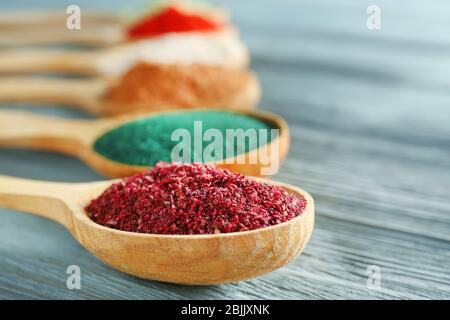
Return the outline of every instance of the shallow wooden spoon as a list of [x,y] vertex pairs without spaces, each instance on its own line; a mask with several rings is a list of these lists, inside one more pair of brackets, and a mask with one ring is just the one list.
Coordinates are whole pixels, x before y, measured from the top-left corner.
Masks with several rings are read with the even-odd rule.
[[[73,30],[67,28],[66,23],[69,16],[64,7],[63,10],[22,10],[18,11],[4,10],[0,11],[0,46],[25,45],[70,44],[100,46],[122,43],[128,41],[127,31],[130,26],[140,21],[141,16],[145,16],[150,14],[147,8],[139,8],[135,13],[129,12],[124,15],[119,12],[110,11],[82,10],[81,29]],[[196,13],[219,22],[229,22],[228,13],[223,8],[214,7],[200,6],[196,5],[193,7],[184,2],[175,2],[171,1],[161,6],[166,6],[177,7],[186,13]]]
[[[0,79],[0,103],[14,103],[47,104],[57,107],[66,107],[80,109],[95,116],[109,116],[123,114],[140,111],[149,112],[183,108],[183,105],[169,104],[160,100],[144,103],[128,102],[130,103],[119,102],[107,97],[106,94],[110,87],[114,86],[115,81],[107,78],[85,79],[68,79],[33,77],[6,77]],[[235,110],[253,110],[259,101],[261,95],[261,91],[258,79],[253,73],[249,73],[246,85],[233,92],[230,96],[222,98],[214,103],[199,103],[199,107],[203,106],[234,109]],[[177,90],[175,83],[173,90]]]
[[152,63],[181,64],[199,64],[212,65],[233,68],[244,68],[248,66],[249,60],[249,54],[247,48],[239,39],[236,30],[230,27],[221,31],[204,34],[192,33],[182,35],[170,34],[152,39],[128,42],[116,46],[94,50],[70,50],[26,48],[0,50],[0,74],[9,74],[47,72],[54,72],[86,75],[117,76],[124,73],[137,63],[143,61]]
[[90,220],[84,209],[90,200],[101,194],[112,182],[105,182],[70,184],[27,180],[0,176],[0,206],[30,212],[61,223],[90,252],[110,266],[123,272],[147,279],[183,284],[200,285],[228,283],[248,279],[269,272],[286,264],[299,255],[309,240],[314,224],[314,203],[312,197],[306,192],[296,187],[267,180],[260,181],[272,184],[277,184],[295,196],[306,198],[307,206],[302,215],[287,222],[274,226],[251,231],[211,235],[170,235],[142,234],[115,230],[97,224]]
[[[0,146],[20,147],[59,152],[77,157],[105,176],[114,178],[128,176],[132,174],[148,170],[149,166],[131,165],[109,159],[97,152],[94,148],[94,144],[103,134],[128,122],[136,119],[164,114],[165,113],[154,113],[145,115],[125,116],[107,119],[91,120],[72,120],[43,116],[28,112],[0,110]],[[235,156],[233,161],[221,161],[224,163],[217,163],[218,167],[226,168],[247,175],[258,176],[264,173],[265,168],[273,168],[279,165],[284,160],[289,148],[289,130],[285,121],[280,117],[269,113],[259,112],[239,112],[272,124],[275,128],[279,128],[279,134],[267,144],[243,154]],[[260,155],[261,148],[265,153],[264,159]],[[225,112],[233,112],[228,110],[221,110]],[[256,163],[249,160],[256,159]]]

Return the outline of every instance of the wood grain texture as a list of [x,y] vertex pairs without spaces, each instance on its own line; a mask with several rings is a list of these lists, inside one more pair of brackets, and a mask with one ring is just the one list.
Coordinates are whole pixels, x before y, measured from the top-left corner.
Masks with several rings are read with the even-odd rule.
[[[316,226],[310,242],[298,260],[276,271],[253,280],[234,284],[198,288],[145,281],[114,271],[89,254],[61,227],[44,219],[1,209],[0,235],[0,298],[38,298],[93,299],[97,298],[140,299],[254,299],[258,298],[289,299],[450,299],[450,112],[450,26],[448,22],[450,3],[444,0],[434,1],[432,6],[422,1],[411,6],[399,1],[377,0],[383,11],[382,30],[367,31],[365,10],[371,1],[337,1],[260,0],[257,5],[252,1],[222,1],[229,5],[253,54],[253,66],[260,76],[264,91],[262,108],[278,113],[287,119],[290,125],[292,142],[290,152],[276,179],[300,186],[312,193],[316,201]],[[11,150],[0,150],[0,172],[4,174],[64,181],[88,181],[100,178],[76,160],[52,154]],[[66,290],[66,268],[72,264],[79,265],[82,271],[82,290]],[[368,290],[366,269],[370,264],[381,267],[381,290]],[[64,115],[75,117],[81,114],[60,111]],[[49,108],[42,108],[42,112],[56,112]],[[57,1],[47,1],[57,8]]]

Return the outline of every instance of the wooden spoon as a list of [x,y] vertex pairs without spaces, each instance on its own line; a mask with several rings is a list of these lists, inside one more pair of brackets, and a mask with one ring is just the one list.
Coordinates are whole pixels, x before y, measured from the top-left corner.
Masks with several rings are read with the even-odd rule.
[[[165,113],[155,113],[144,115],[126,116],[96,120],[72,120],[42,116],[27,112],[0,110],[0,146],[12,146],[59,152],[77,157],[105,176],[114,178],[127,176],[147,170],[149,166],[130,165],[106,158],[94,149],[95,142],[105,133],[130,121],[145,117],[160,115]],[[257,112],[242,112],[239,114],[245,114],[272,124],[279,129],[279,135],[272,140],[266,145],[260,147],[267,151],[268,162],[259,156],[259,149],[252,150],[247,153],[235,156],[234,161],[225,161],[215,164],[219,167],[226,168],[246,175],[259,176],[264,168],[272,168],[272,165],[278,165],[284,160],[289,148],[289,130],[286,122],[280,117],[269,113]],[[278,154],[272,155],[272,147],[278,144]],[[249,159],[257,159],[256,163],[252,163]],[[222,110],[228,113],[232,111]]]
[[147,279],[183,284],[198,285],[218,284],[243,280],[255,277],[271,271],[284,265],[299,255],[308,242],[314,226],[314,203],[312,197],[306,192],[296,187],[269,180],[259,180],[262,182],[279,185],[291,194],[306,199],[307,205],[303,214],[285,223],[251,231],[210,235],[163,235],[126,232],[108,228],[95,223],[88,217],[84,209],[90,200],[100,195],[112,182],[108,181],[102,182],[71,184],[36,181],[0,176],[0,206],[26,211],[58,222],[67,228],[72,235],[89,251],[108,265],[123,272]]
[[[66,27],[66,22],[69,15],[65,10],[57,10],[9,11],[3,10],[0,13],[0,46],[29,45],[70,44],[96,46],[101,46],[122,43],[128,41],[127,32],[130,23],[132,24],[140,19],[140,15],[145,15],[150,14],[145,10],[139,10],[139,15],[130,20],[134,15],[123,16],[119,13],[110,11],[96,11],[91,9],[82,11],[82,20],[81,29],[75,30],[71,30]],[[199,13],[214,20],[226,22],[229,21],[228,13],[223,9],[216,7],[191,7],[184,2],[180,2],[174,3],[173,1],[165,5],[179,7],[182,11],[187,12]]]
[[[106,98],[105,95],[109,88],[114,85],[114,80],[105,78],[83,79],[68,79],[33,77],[8,77],[4,78],[0,78],[0,102],[9,103],[51,104],[57,107],[67,107],[80,109],[95,116],[109,116],[123,114],[140,111],[148,112],[183,108],[183,105],[170,105],[161,101],[150,102],[146,103],[127,103],[119,102]],[[247,85],[243,87],[232,95],[214,103],[199,103],[199,107],[206,105],[210,107],[226,108],[245,111],[254,109],[260,99],[261,93],[259,82],[255,74],[250,73],[248,78]],[[173,90],[178,90],[175,86]]]
[[125,43],[112,47],[95,50],[73,50],[24,48],[0,50],[0,74],[34,73],[41,72],[57,72],[86,75],[116,76],[125,72],[132,66],[141,61],[172,64],[180,63],[185,64],[200,64],[213,65],[234,68],[244,68],[248,66],[249,60],[249,54],[246,48],[238,38],[237,31],[231,27],[220,31],[203,34],[193,33],[180,35],[176,34],[170,34],[160,37]]
[[66,22],[69,15],[64,10],[59,11],[4,11],[0,12],[0,46],[32,45],[67,44],[76,44],[94,46],[100,46],[116,44],[126,40],[125,29],[121,21],[120,17],[110,12],[91,11],[82,13],[82,28],[78,30],[71,30],[66,27]]

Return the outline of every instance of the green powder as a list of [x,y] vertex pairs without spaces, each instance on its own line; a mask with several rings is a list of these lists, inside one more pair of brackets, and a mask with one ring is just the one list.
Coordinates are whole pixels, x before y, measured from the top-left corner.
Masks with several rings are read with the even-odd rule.
[[[229,155],[235,156],[247,152],[267,143],[273,137],[270,129],[276,129],[274,125],[249,116],[231,112],[219,111],[191,111],[170,113],[144,118],[129,122],[106,133],[96,141],[94,147],[97,152],[109,159],[123,163],[134,165],[152,166],[159,161],[180,161],[172,158],[172,152],[177,145],[178,153],[190,162],[207,162],[225,159]],[[226,129],[242,129],[238,131],[247,133],[244,140],[239,140],[239,135],[230,136],[230,130]],[[256,139],[248,132],[256,133]],[[213,145],[221,147],[214,150]],[[178,133],[172,138],[174,131]],[[218,139],[218,134],[224,137]],[[180,148],[181,145],[186,147]]]

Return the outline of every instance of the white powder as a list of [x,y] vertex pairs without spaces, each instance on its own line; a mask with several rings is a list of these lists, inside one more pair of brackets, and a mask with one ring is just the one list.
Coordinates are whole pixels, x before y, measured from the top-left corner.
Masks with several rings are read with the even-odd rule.
[[244,67],[248,62],[248,53],[246,48],[234,32],[228,31],[224,32],[196,33],[172,33],[152,39],[148,39],[130,43],[108,51],[99,59],[97,64],[100,72],[110,75],[119,75],[127,71],[138,62],[148,62],[164,64],[190,64],[194,63],[232,67]]

